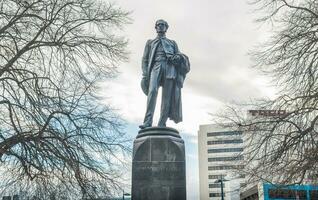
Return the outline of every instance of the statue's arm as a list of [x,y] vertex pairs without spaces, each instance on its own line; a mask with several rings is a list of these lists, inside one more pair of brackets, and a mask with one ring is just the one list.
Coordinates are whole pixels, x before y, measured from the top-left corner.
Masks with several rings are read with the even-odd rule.
[[143,77],[147,77],[148,72],[148,68],[147,70],[148,67],[149,59],[150,48],[150,44],[151,40],[148,40],[146,44],[142,58],[142,75]]
[[177,43],[174,41],[173,40],[175,47],[175,54],[180,53]]
[[179,59],[179,55],[178,54],[180,53],[177,43],[173,40],[172,40],[174,47],[174,54],[169,58],[167,58],[171,60],[170,61],[176,66],[178,66]]

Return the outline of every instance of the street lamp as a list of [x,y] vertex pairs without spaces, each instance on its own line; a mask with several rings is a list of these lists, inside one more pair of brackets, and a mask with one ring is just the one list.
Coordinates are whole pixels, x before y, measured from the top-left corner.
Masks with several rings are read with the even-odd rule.
[[225,179],[224,179],[222,175],[221,178],[222,179],[218,179],[214,182],[217,183],[221,183],[221,200],[224,200],[223,183],[223,182],[228,181],[230,181]]

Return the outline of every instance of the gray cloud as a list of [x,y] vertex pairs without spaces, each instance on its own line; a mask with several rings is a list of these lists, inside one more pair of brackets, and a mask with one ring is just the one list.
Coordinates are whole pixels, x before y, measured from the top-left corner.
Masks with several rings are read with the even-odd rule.
[[255,73],[248,68],[251,64],[247,55],[248,50],[260,40],[262,34],[261,30],[257,30],[251,14],[249,12],[251,9],[245,1],[229,0],[203,0],[199,1],[191,0],[176,0],[172,1],[164,0],[156,1],[142,0],[134,1],[116,0],[117,4],[128,10],[133,10],[132,16],[134,23],[128,26],[127,35],[130,40],[131,61],[130,62],[134,72],[133,76],[141,77],[140,61],[146,39],[155,37],[154,23],[156,19],[161,18],[166,19],[170,25],[167,35],[168,37],[177,41],[180,49],[190,57],[192,70],[187,79],[186,87],[192,87],[197,94],[211,97],[223,102],[233,99],[245,99],[249,97],[259,97],[263,95],[262,90],[259,85],[255,85]]

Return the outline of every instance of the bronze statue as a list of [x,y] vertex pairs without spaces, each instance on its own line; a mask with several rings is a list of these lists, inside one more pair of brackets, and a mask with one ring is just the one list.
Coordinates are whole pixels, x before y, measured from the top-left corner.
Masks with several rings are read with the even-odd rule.
[[188,57],[180,52],[175,41],[166,38],[165,34],[169,26],[167,22],[161,19],[156,21],[155,28],[157,32],[157,38],[147,41],[142,59],[142,79],[141,84],[143,91],[147,96],[147,108],[143,124],[139,126],[142,129],[152,126],[153,118],[159,86],[162,86],[162,98],[160,118],[158,124],[159,127],[165,127],[168,117],[176,123],[182,121],[181,89],[186,75],[190,70],[190,65]]

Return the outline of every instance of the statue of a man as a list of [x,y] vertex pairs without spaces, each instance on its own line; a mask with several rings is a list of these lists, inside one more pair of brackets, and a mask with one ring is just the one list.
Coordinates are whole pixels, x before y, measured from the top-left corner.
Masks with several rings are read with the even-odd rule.
[[180,52],[175,41],[168,39],[165,34],[169,26],[166,21],[160,19],[156,21],[155,28],[157,32],[157,38],[147,41],[142,59],[142,80],[141,84],[143,91],[147,96],[147,108],[143,124],[139,126],[142,129],[152,126],[155,107],[159,87],[162,86],[162,98],[160,118],[158,124],[159,127],[165,127],[168,117],[176,123],[182,121],[181,91],[186,74],[189,72],[190,68],[188,57]]

